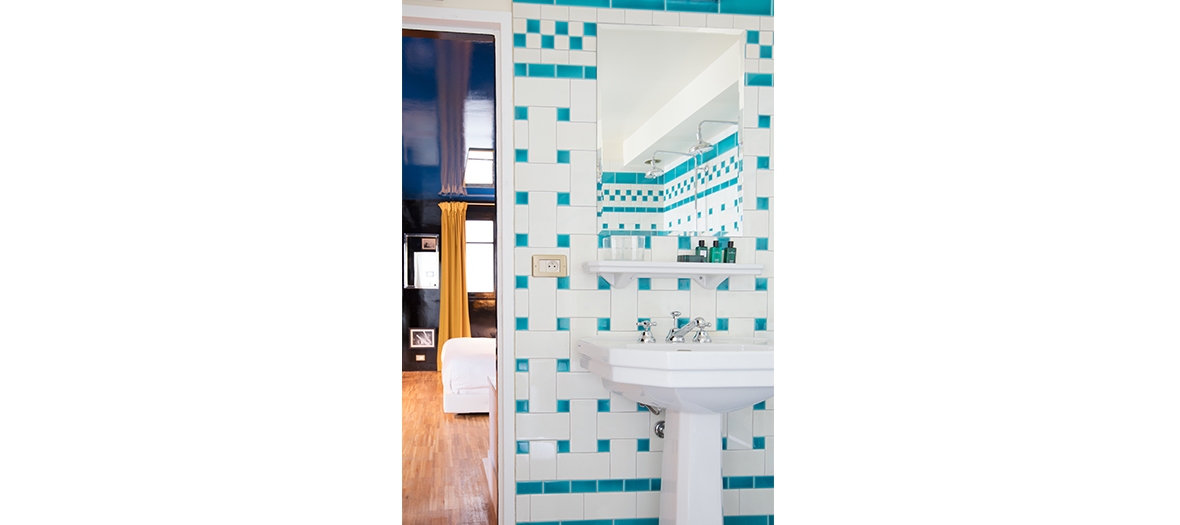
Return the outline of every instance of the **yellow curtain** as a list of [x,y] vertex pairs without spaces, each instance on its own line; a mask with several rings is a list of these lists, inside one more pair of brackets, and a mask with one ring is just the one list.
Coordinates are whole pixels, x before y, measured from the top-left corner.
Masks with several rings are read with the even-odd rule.
[[[440,325],[437,340],[438,350],[437,355],[440,359],[442,346],[450,338],[467,337],[471,335],[465,271],[465,221],[467,202],[443,202],[438,205],[442,208],[441,253],[441,278]],[[438,369],[441,370],[441,359],[437,360]]]

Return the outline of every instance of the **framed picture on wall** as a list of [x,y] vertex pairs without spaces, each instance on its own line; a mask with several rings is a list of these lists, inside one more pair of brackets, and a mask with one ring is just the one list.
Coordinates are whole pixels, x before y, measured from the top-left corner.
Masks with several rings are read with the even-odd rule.
[[437,250],[437,237],[424,237],[421,244],[422,250]]
[[435,344],[434,330],[427,328],[410,328],[410,348],[433,348]]

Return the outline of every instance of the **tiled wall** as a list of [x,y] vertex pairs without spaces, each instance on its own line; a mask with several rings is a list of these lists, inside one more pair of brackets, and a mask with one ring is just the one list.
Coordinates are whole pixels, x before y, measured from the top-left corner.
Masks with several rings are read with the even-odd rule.
[[[599,378],[580,368],[574,350],[577,339],[597,335],[635,335],[639,319],[656,320],[662,330],[672,325],[671,310],[715,322],[714,336],[773,337],[772,153],[772,17],[724,14],[732,11],[770,15],[769,1],[557,0],[557,5],[514,2],[514,87],[516,164],[514,239],[515,307],[515,387],[516,483],[515,517],[518,523],[579,523],[599,525],[656,525],[663,443],[652,428],[661,418],[604,389]],[[602,278],[584,271],[582,263],[597,259],[599,223],[596,211],[596,41],[598,24],[636,24],[743,29],[747,35],[743,148],[745,171],[741,192],[743,237],[734,238],[739,262],[765,264],[762,276],[735,277],[711,291],[687,279],[637,279],[624,289],[611,289]],[[765,524],[773,522],[773,399],[724,419],[723,498],[726,524]],[[532,254],[564,254],[571,270],[566,278],[533,278],[530,271]],[[674,261],[678,250],[696,246],[694,237],[651,236],[648,260]],[[566,6],[562,2],[601,7]]]

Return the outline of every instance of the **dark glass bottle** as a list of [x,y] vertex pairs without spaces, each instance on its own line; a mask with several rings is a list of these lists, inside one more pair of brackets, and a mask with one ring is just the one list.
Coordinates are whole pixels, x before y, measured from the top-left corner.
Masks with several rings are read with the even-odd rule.
[[734,245],[733,241],[728,241],[727,246],[724,251],[724,263],[736,263],[736,259],[737,249]]
[[695,250],[695,255],[703,257],[705,262],[709,262],[709,257],[710,251],[708,247],[706,247],[704,240],[700,240],[698,246]]
[[719,245],[719,241],[713,241],[713,247],[709,249],[709,262],[714,263],[719,263],[723,262],[724,258],[724,251]]

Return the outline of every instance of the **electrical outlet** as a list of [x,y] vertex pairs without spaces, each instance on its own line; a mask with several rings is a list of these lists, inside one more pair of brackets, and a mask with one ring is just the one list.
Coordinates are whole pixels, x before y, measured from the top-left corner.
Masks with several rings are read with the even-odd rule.
[[422,362],[426,361],[426,357],[427,356],[423,355],[418,354],[420,355],[415,355],[415,361]]
[[567,259],[565,255],[542,255],[538,254],[532,256],[532,276],[537,277],[564,277],[568,275],[567,263]]

